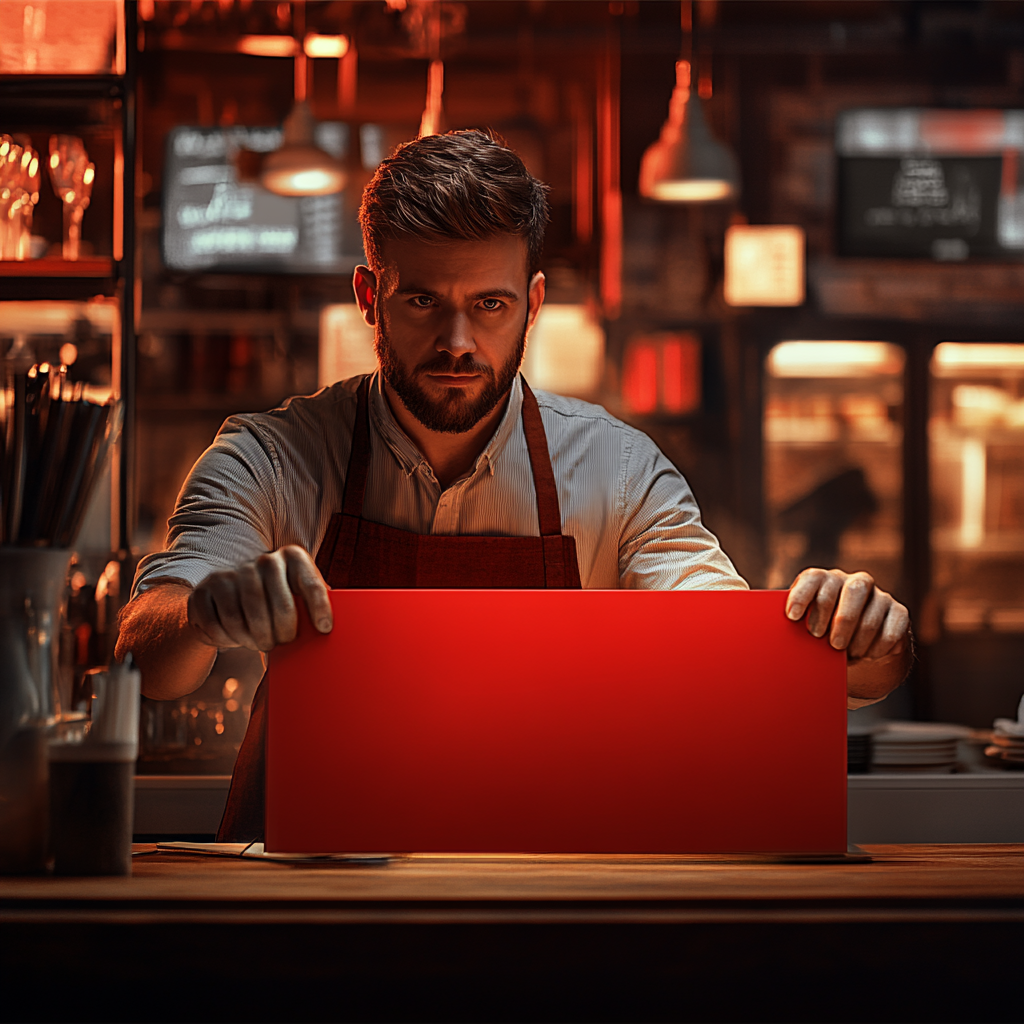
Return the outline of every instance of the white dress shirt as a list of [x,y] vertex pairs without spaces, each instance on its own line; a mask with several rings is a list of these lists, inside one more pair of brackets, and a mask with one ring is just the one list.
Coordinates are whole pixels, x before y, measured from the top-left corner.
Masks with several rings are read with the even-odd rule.
[[[272,412],[231,416],[186,479],[169,522],[166,550],[146,556],[139,565],[132,596],[161,579],[174,578],[195,586],[215,570],[235,567],[287,544],[298,544],[315,556],[332,515],[341,508],[361,376],[340,382],[313,395],[294,398]],[[647,435],[618,420],[598,406],[540,391],[535,392],[545,430],[561,509],[563,533],[575,537],[583,588],[683,589],[746,589],[747,585],[701,520],[698,506],[684,478]],[[504,416],[489,443],[468,472],[443,491],[428,463],[395,420],[375,374],[370,387],[371,457],[362,516],[383,524],[421,534],[451,535],[539,536],[536,499],[521,415],[523,389],[517,376]]]

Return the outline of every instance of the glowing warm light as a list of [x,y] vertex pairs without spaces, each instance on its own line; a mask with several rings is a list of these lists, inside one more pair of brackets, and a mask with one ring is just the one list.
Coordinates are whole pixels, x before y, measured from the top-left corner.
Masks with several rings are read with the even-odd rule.
[[10,148],[10,141],[5,140],[0,143],[0,157],[4,157],[7,153]]
[[522,369],[525,377],[535,387],[568,396],[593,396],[600,386],[604,370],[605,334],[584,304],[546,304],[542,308],[530,333]]
[[660,332],[632,338],[628,343],[623,363],[622,393],[625,406],[631,412],[640,414],[665,413],[673,415],[684,415],[698,410],[701,403],[701,340],[694,332]]
[[28,170],[29,177],[35,177],[38,171],[39,162],[37,157],[33,156],[30,164]]
[[26,149],[23,153],[21,161],[22,169],[27,168],[32,159],[33,154],[30,149]]
[[728,198],[733,192],[732,186],[724,180],[712,179],[697,179],[693,180],[665,181],[653,183],[650,190],[650,197],[664,202],[709,202]]
[[692,412],[699,408],[701,397],[701,348],[699,339],[695,335],[687,333],[679,336],[666,338],[661,345],[662,365],[662,407],[668,414],[681,415]]
[[903,351],[897,346],[882,342],[842,341],[787,341],[774,346],[768,358],[768,372],[775,377],[866,377],[883,375],[896,375],[902,372],[904,357]]
[[725,268],[724,299],[732,306],[799,306],[805,301],[804,255],[805,236],[802,228],[795,226],[734,225],[727,230],[725,244]]
[[963,547],[978,547],[984,541],[987,480],[987,457],[985,441],[977,437],[968,437],[963,439],[961,470],[961,508],[960,541]]
[[312,34],[305,36],[303,48],[307,56],[311,58],[340,58],[345,56],[349,49],[349,39],[343,35],[334,36]]
[[344,184],[344,175],[339,169],[323,167],[283,167],[277,168],[265,169],[262,178],[262,183],[267,189],[280,195],[300,196],[305,195],[321,195],[334,193],[340,191]]
[[320,333],[318,386],[323,387],[356,375],[374,372],[378,366],[374,346],[374,329],[366,324],[358,307],[350,302],[323,306],[320,318]]
[[59,153],[55,151],[51,154],[49,163],[51,168],[52,169],[56,170],[59,164],[60,160]]
[[64,201],[68,204],[73,204],[75,200],[76,196],[76,192],[73,190],[69,190],[64,197]]
[[442,61],[434,60],[429,64],[426,101],[419,128],[418,137],[440,134],[443,130],[443,116],[442,100],[444,85],[444,66]]
[[70,366],[74,364],[78,356],[78,350],[76,345],[70,342],[66,342],[61,347],[59,351],[59,357],[62,364],[66,366]]
[[628,409],[635,413],[643,414],[652,413],[656,410],[658,402],[658,361],[656,346],[649,342],[634,342],[628,347],[623,372],[623,397]]
[[239,52],[250,55],[273,57],[293,57],[298,49],[296,41],[291,36],[275,35],[248,35],[240,38],[238,44]]
[[1018,344],[957,343],[946,342],[936,346],[933,358],[936,369],[950,371],[977,369],[1024,369],[1024,345]]
[[106,385],[99,385],[85,384],[83,387],[82,396],[84,399],[96,404],[101,405],[105,404],[111,400],[114,394],[112,386]]
[[84,172],[83,177],[83,181],[85,185],[91,185],[95,176],[95,169],[93,165],[89,165]]

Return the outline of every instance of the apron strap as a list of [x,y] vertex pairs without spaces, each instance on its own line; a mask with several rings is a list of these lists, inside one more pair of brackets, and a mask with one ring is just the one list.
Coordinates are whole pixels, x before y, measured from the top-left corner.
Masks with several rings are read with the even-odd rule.
[[536,495],[540,533],[542,539],[546,586],[550,588],[563,588],[567,586],[565,558],[565,547],[562,529],[560,508],[546,435],[535,395],[523,377],[522,381],[523,393],[522,419],[530,460]]
[[343,498],[342,513],[357,518],[361,516],[371,452],[369,425],[369,389],[371,377],[367,376],[360,384],[357,394],[357,407],[353,433],[352,446],[349,459]]
[[527,382],[523,378],[522,383],[523,392],[522,419],[530,460],[536,496],[541,537],[562,536],[560,508],[546,436],[537,401]]
[[325,580],[332,576],[336,587],[347,588],[349,576],[357,544],[370,455],[368,403],[369,376],[360,383],[357,394],[357,405],[352,442],[343,495],[341,515],[333,515],[316,556],[316,566]]

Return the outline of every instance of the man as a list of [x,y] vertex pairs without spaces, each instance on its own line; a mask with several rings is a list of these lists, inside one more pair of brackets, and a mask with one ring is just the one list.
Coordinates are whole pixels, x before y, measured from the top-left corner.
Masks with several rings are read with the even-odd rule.
[[[383,162],[365,191],[360,214],[367,260],[354,274],[355,299],[374,333],[380,373],[348,380],[265,414],[231,417],[192,471],[169,523],[168,550],[143,559],[121,625],[118,654],[133,651],[148,697],[175,699],[199,687],[209,673],[219,649],[242,647],[264,652],[295,637],[297,594],[322,633],[333,626],[326,587],[566,587],[660,589],[747,587],[701,519],[687,483],[649,438],[590,404],[532,391],[518,374],[530,328],[544,303],[545,281],[539,267],[547,209],[544,188],[511,151],[481,131],[424,137]],[[788,597],[787,615],[849,654],[848,691],[852,708],[881,698],[905,678],[911,659],[908,612],[865,575],[811,568],[799,576]],[[262,837],[262,695],[257,693],[220,838],[243,840]],[[438,648],[424,657],[449,657],[462,631],[475,624],[446,620],[443,598],[436,605]]]

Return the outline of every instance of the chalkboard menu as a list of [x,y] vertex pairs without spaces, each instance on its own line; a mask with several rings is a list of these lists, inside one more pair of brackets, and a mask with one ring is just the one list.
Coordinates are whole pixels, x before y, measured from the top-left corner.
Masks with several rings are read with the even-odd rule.
[[[177,127],[168,137],[163,194],[163,259],[168,268],[185,271],[213,271],[217,270],[307,273],[345,273],[362,258],[361,241],[352,211],[346,212],[345,193],[297,198],[275,195],[254,182],[240,180],[235,161],[240,149],[266,153],[279,148],[282,140],[281,128],[230,127],[224,128]],[[317,124],[316,145],[339,159],[345,158],[349,126],[334,121]]]
[[1024,111],[866,110],[840,114],[837,133],[838,169],[838,251],[842,256],[930,258],[944,262],[970,259],[1018,260],[1024,258],[1024,186],[1018,172],[1024,150]]

